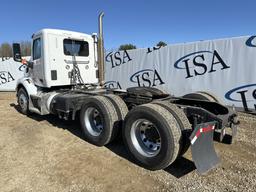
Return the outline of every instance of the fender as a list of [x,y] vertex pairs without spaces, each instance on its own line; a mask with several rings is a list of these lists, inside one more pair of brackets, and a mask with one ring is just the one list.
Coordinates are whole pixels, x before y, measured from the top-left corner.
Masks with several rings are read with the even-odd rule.
[[38,89],[35,85],[32,79],[28,77],[24,77],[26,78],[22,78],[18,79],[16,87],[16,92],[18,92],[18,89],[23,86],[26,91],[28,95],[29,99],[29,110],[36,113],[40,114],[39,110],[33,106],[32,101],[30,96],[33,95],[37,95],[38,91]]
[[18,79],[16,87],[16,90],[17,92],[21,85],[22,86],[23,86],[27,92],[29,97],[31,96],[29,95],[36,95],[37,93],[37,88],[33,82],[33,80],[31,78],[27,77],[26,78],[22,78]]

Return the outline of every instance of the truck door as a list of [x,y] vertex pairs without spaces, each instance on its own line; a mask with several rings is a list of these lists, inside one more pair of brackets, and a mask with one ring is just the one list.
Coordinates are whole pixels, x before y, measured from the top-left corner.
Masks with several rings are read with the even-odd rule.
[[42,45],[42,41],[41,37],[38,37],[33,40],[33,48],[32,54],[33,66],[33,70],[32,77],[36,85],[43,86],[45,82],[44,81],[44,71],[43,66]]

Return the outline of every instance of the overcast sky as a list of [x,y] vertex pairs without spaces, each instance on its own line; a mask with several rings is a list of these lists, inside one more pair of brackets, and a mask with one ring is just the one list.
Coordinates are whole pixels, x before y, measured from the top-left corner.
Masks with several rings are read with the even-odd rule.
[[105,45],[107,49],[117,48],[120,44],[129,43],[135,44],[138,47],[147,47],[155,45],[160,40],[167,42],[168,44],[229,37],[248,35],[256,34],[256,1],[250,0],[177,0],[123,0],[58,0],[43,0],[39,1],[33,0],[1,0],[0,5],[0,43],[24,40],[29,40],[33,33],[43,28],[51,28],[64,29],[82,32],[90,34],[97,31],[97,17],[100,11],[105,11],[104,24]]

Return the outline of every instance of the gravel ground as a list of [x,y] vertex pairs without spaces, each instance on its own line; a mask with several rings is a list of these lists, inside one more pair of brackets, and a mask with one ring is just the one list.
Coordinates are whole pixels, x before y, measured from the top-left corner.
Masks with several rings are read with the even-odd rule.
[[227,144],[222,144],[215,142],[216,150],[221,159],[222,163],[216,168],[210,171],[207,175],[201,176],[196,171],[189,152],[183,157],[170,166],[165,170],[151,172],[133,164],[120,140],[105,147],[100,148],[85,142],[77,122],[59,120],[55,117],[51,116],[42,117],[37,115],[27,117],[16,111],[16,100],[13,93],[0,93],[0,191],[71,191],[197,191],[249,191],[253,192],[256,191],[256,116],[240,114],[241,123],[235,143],[231,145]]

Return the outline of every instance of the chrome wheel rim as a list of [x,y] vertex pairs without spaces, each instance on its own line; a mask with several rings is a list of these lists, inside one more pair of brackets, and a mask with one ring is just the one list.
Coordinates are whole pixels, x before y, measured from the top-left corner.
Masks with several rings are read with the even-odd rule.
[[86,109],[85,114],[84,120],[85,122],[85,126],[87,130],[91,135],[96,137],[100,135],[102,133],[103,129],[103,120],[102,116],[97,109],[93,107],[90,107]]
[[133,122],[130,133],[132,143],[136,150],[142,155],[148,157],[153,157],[157,155],[160,152],[161,148],[161,137],[159,132],[157,128],[151,121],[144,119],[139,119],[134,122]]

